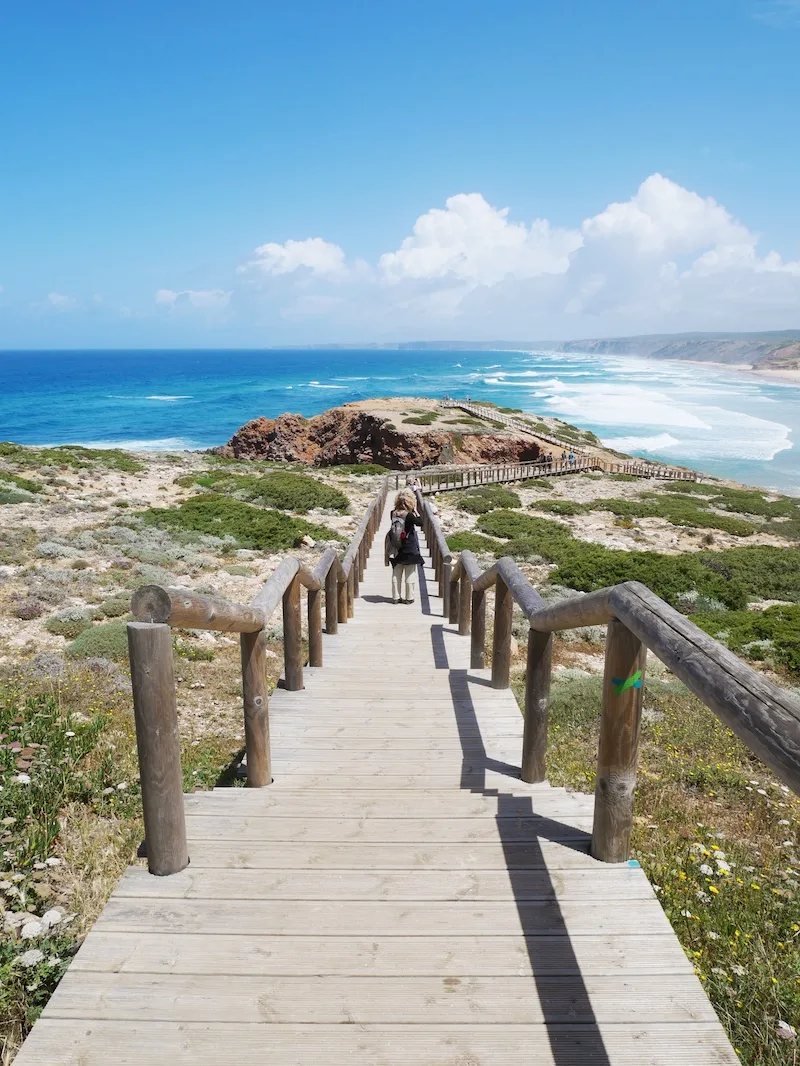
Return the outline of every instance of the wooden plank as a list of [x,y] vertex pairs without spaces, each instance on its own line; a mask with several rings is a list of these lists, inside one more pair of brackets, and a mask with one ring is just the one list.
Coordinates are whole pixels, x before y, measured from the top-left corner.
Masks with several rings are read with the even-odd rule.
[[255,935],[276,934],[301,936],[313,930],[316,935],[432,936],[449,934],[486,936],[559,934],[565,931],[572,936],[592,934],[664,934],[672,928],[656,900],[622,900],[501,902],[377,901],[287,901],[175,899],[162,900],[126,899],[113,895],[96,923],[99,929],[133,932],[178,932],[229,935],[246,930]]
[[140,1066],[143,1061],[152,1066],[229,1066],[233,1049],[238,1061],[268,1062],[273,1066],[388,1066],[532,1066],[588,1066],[609,1061],[616,1066],[741,1066],[718,1022],[623,1025],[456,1025],[424,1026],[284,1025],[193,1022],[180,1024],[151,1020],[96,1022],[88,1026],[65,1019],[41,1019],[16,1061],[16,1066]]
[[318,796],[299,791],[274,792],[270,789],[240,793],[239,789],[221,789],[184,796],[185,813],[197,816],[243,816],[250,817],[275,814],[285,817],[369,818],[415,818],[424,810],[426,818],[498,818],[525,817],[534,814],[553,817],[559,814],[590,816],[593,808],[592,797],[577,793],[556,792],[553,796],[544,791],[535,797],[485,796],[453,790],[449,792],[417,792],[410,796],[386,791],[343,793],[328,797],[322,803]]
[[508,774],[489,769],[472,775],[463,775],[459,765],[452,768],[439,767],[439,772],[402,774],[351,775],[300,772],[290,773],[284,772],[272,782],[271,790],[300,789],[347,791],[386,789],[422,790],[462,788],[522,795],[536,795],[538,790],[549,788],[546,784],[529,785],[519,779],[519,769],[513,777],[514,768],[510,766]]
[[421,900],[454,901],[468,900],[507,901],[560,899],[578,900],[603,898],[624,899],[653,899],[653,891],[641,869],[607,864],[605,869],[552,870],[547,869],[504,871],[387,870],[296,870],[280,867],[268,872],[262,869],[204,869],[193,864],[191,868],[164,880],[154,878],[140,867],[129,867],[115,891],[116,898],[164,899],[337,900]]
[[143,1012],[162,1021],[293,1024],[465,1024],[559,1024],[585,1022],[639,1024],[716,1021],[714,1012],[695,974],[663,976],[540,977],[480,977],[276,976],[228,975],[223,982],[215,975],[75,973],[63,980],[47,1006],[47,1018],[138,1021]]
[[[544,867],[552,870],[575,869],[595,869],[599,863],[588,854],[588,838],[566,844],[543,840],[530,844],[501,843],[416,845],[393,842],[388,844],[306,843],[277,842],[272,844],[257,842],[243,844],[236,841],[207,840],[190,836],[191,868],[304,869],[377,869],[497,870]],[[605,864],[605,869],[614,869],[613,865]]]
[[94,929],[70,965],[70,973],[81,971],[149,973],[282,975],[357,974],[380,976],[532,976],[534,957],[537,976],[575,975],[692,974],[693,969],[672,933],[648,936],[524,936],[350,937],[309,935],[299,936],[255,936],[250,933],[229,935],[125,933]]
[[326,842],[333,840],[372,843],[406,842],[413,843],[476,843],[501,839],[510,842],[535,840],[538,836],[559,840],[581,839],[592,827],[592,816],[559,816],[557,820],[544,817],[498,819],[452,818],[430,819],[423,818],[383,819],[292,818],[274,815],[267,817],[191,816],[186,819],[188,834],[193,838],[232,840],[243,843],[284,840]]

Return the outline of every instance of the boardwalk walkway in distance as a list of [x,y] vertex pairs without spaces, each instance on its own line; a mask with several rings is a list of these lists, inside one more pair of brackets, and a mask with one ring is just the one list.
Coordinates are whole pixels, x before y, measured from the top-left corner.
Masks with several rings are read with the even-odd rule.
[[138,867],[129,868],[17,1058],[18,1066],[195,1066],[228,1066],[233,1062],[295,1066],[736,1066],[732,1049],[643,872],[637,865],[596,863],[588,854],[593,798],[518,780],[522,724],[512,693],[489,688],[488,672],[468,670],[469,644],[444,620],[429,569],[416,605],[392,605],[379,536],[369,558],[356,617],[324,643],[324,670],[308,670],[303,692],[276,691],[270,705],[275,783],[262,790],[220,789],[185,797],[191,865],[181,873],[159,878]]

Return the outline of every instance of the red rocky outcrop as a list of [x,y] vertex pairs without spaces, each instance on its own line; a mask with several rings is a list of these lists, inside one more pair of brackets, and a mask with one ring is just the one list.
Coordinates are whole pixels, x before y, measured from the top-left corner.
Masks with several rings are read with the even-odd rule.
[[282,460],[322,467],[341,464],[378,463],[390,469],[405,470],[446,463],[467,464],[471,463],[529,461],[538,457],[539,450],[535,442],[511,435],[495,435],[471,433],[452,433],[433,428],[414,432],[406,432],[395,427],[387,419],[360,409],[335,408],[309,419],[293,414],[284,414],[275,419],[257,418],[242,426],[225,446],[213,450],[218,454],[231,458],[259,460]]

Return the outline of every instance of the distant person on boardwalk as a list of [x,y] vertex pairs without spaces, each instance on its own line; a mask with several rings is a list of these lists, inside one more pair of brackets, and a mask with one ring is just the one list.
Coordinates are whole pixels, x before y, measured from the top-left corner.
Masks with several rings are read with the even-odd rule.
[[570,451],[568,455],[568,461],[570,465],[575,465],[576,459],[574,453]]
[[416,594],[416,568],[423,563],[416,528],[422,526],[422,520],[417,511],[417,497],[411,488],[405,488],[397,494],[391,514],[391,526],[386,538],[386,556],[392,567],[392,603],[414,603]]

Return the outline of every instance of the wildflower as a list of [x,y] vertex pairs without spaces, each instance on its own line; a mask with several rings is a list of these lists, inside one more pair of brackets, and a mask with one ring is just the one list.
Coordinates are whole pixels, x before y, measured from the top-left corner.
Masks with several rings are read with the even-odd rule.
[[713,931],[708,931],[707,934],[708,938],[712,940],[717,940],[721,937],[720,936],[719,934]]
[[22,772],[12,777],[12,780],[20,784],[25,785],[29,785],[31,781],[30,776],[26,773]]
[[781,847],[791,848],[794,846],[792,841],[788,840],[787,840],[781,843]]
[[61,864],[62,860],[56,857],[48,857],[45,861],[46,866],[57,866]]
[[33,939],[40,935],[44,930],[44,926],[37,920],[32,920],[25,923],[21,929],[20,935],[22,940]]
[[765,789],[760,788],[756,790],[758,794],[766,796],[767,794]]
[[782,1020],[778,1020],[776,1027],[776,1034],[783,1039],[791,1041],[795,1041],[797,1034],[795,1028],[788,1023]]
[[679,880],[684,881],[687,879],[687,876],[683,870],[678,871],[678,876]]
[[121,782],[116,786],[118,791],[122,791],[126,790],[128,786],[127,782]]
[[31,949],[17,956],[15,961],[22,966],[26,968],[30,968],[37,965],[44,960],[44,953],[38,949]]
[[710,892],[714,895],[715,895],[719,894],[719,890],[713,885],[709,885],[709,892]]
[[717,870],[718,874],[723,875],[728,875],[731,869],[730,865],[724,860],[717,860]]
[[746,972],[745,968],[743,966],[736,964],[731,967],[732,972],[738,976],[744,976]]
[[681,915],[687,918],[692,918],[692,914],[691,911],[685,909],[681,911]]
[[74,737],[76,735],[74,731],[70,730],[69,730],[65,732],[65,737],[70,738]]
[[54,908],[47,911],[42,915],[41,922],[45,929],[49,929],[61,922],[62,918],[61,912],[57,909]]
[[753,882],[750,887],[751,887],[751,889],[760,891],[762,887],[758,884]]
[[790,821],[787,819],[782,819],[777,823],[780,825],[789,825]]
[[711,972],[721,976],[727,977],[727,974],[725,970],[719,967],[713,967]]

